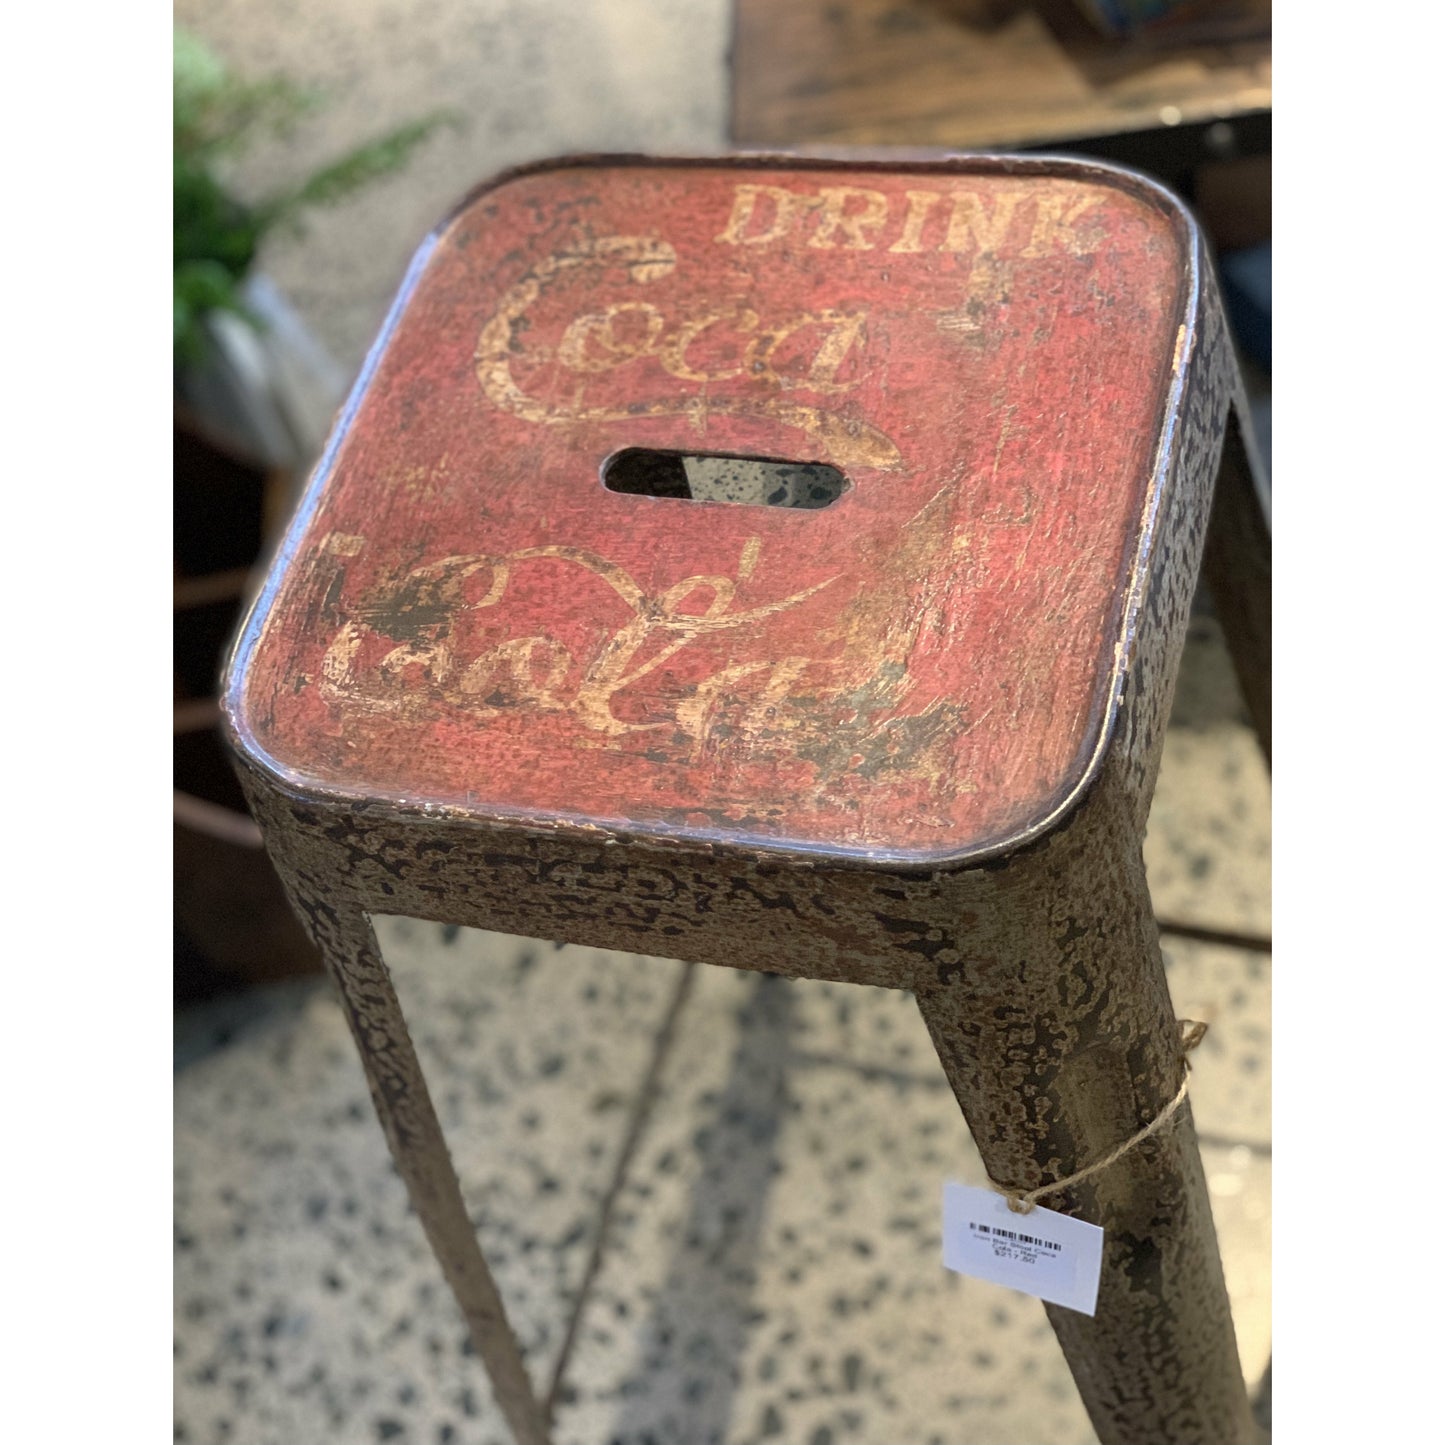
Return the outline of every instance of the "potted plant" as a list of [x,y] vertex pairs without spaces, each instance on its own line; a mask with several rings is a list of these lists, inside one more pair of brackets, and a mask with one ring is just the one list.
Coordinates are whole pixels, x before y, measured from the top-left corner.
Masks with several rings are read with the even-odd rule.
[[450,115],[438,112],[392,130],[334,160],[294,186],[256,201],[242,201],[227,184],[224,167],[234,155],[266,136],[285,136],[319,99],[283,78],[255,80],[238,76],[193,34],[174,30],[174,350],[176,399],[191,413],[268,465],[304,467],[317,441],[288,392],[311,391],[310,412],[328,420],[344,381],[278,294],[253,268],[263,241],[274,230],[297,227],[309,209],[338,203],[375,179],[399,170],[412,152]]
[[245,146],[284,133],[317,103],[315,97],[282,79],[254,80],[238,77],[195,37],[177,29],[174,41],[174,155],[175,645],[174,658],[177,988],[182,994],[232,986],[320,966],[290,912],[215,734],[215,677],[222,651],[254,579],[254,566],[290,508],[292,495],[319,448],[347,380],[255,265],[264,238],[279,228],[297,225],[309,209],[338,202],[374,179],[395,172],[446,116],[431,115],[385,134],[333,161],[293,187],[256,201],[245,201],[227,184],[226,165]]

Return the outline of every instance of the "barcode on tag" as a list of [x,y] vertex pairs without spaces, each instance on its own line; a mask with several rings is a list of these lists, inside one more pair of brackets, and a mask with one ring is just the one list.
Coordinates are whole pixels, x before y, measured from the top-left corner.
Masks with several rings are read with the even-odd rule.
[[1025,1216],[1011,1212],[1003,1195],[947,1180],[943,1194],[943,1263],[955,1272],[1002,1285],[1093,1316],[1101,1268],[1104,1230],[1095,1225],[1037,1206]]
[[1061,1244],[989,1225],[970,1222],[969,1228],[983,1235],[990,1235],[997,1239],[1007,1239],[1023,1245],[1031,1245],[1045,1250],[1062,1251]]

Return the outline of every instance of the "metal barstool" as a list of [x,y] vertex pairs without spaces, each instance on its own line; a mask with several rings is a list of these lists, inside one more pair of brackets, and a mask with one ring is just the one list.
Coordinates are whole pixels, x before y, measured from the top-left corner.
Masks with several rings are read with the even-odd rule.
[[[1192,594],[1205,566],[1262,739],[1268,726],[1268,540],[1250,472],[1236,365],[1198,232],[1179,202],[1143,178],[1090,162],[1020,157],[877,163],[743,157],[714,161],[570,160],[519,170],[477,191],[420,250],[238,642],[224,707],[247,793],[290,894],[337,981],[393,1154],[518,1441],[539,1445],[549,1434],[469,1219],[368,914],[374,911],[749,969],[912,990],[992,1179],[1022,1191],[1070,1176],[1150,1123],[1179,1090],[1183,1067],[1140,850]],[[1107,1231],[1097,1315],[1047,1309],[1102,1441],[1234,1443],[1254,1436],[1188,1103],[1166,1128],[1049,1203]]]

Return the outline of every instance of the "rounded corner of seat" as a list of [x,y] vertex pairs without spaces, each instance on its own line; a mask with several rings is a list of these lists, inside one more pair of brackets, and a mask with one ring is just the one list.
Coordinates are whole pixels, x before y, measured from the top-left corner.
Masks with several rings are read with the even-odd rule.
[[1199,244],[1198,222],[1187,203],[1179,194],[1149,174],[1127,167],[1075,156],[1081,178],[1101,187],[1127,196],[1142,203],[1158,214],[1177,244],[1181,262],[1192,268]]
[[505,167],[474,184],[433,227],[428,236],[427,245],[437,243],[480,205],[523,182],[559,176],[572,171],[593,170],[608,166],[661,164],[653,158],[636,154],[594,155],[583,152],[564,152]]

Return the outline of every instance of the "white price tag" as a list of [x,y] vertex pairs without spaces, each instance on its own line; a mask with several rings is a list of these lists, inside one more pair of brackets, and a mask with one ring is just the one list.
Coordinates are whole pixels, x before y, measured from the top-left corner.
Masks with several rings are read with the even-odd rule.
[[1102,1260],[1104,1230],[1098,1226],[1037,1206],[1026,1215],[1010,1212],[1006,1199],[997,1192],[946,1181],[943,1196],[943,1264],[952,1271],[1005,1286],[1092,1316],[1095,1311]]

